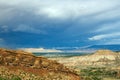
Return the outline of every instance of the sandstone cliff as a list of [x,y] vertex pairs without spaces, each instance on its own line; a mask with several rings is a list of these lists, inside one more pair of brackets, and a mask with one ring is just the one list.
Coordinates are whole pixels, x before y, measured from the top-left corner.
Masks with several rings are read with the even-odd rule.
[[53,60],[56,60],[61,63],[67,66],[104,66],[115,65],[119,65],[120,61],[120,54],[115,52],[113,52],[109,50],[99,50],[97,51],[93,54],[91,54],[83,56],[79,56],[67,58],[53,58]]

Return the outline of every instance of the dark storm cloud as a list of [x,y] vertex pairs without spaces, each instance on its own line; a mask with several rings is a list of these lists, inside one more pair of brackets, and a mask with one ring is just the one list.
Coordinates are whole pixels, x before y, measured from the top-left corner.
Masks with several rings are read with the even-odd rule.
[[[19,42],[16,45],[20,43],[20,38],[15,38],[19,36],[11,35],[14,33],[21,33],[21,35],[28,34],[33,34],[34,38],[39,38],[41,42],[46,43],[47,41],[50,45],[53,44],[58,44],[53,42],[60,39],[59,44],[72,44],[70,45],[77,44],[81,44],[82,42],[86,45],[95,42],[95,44],[98,44],[107,43],[107,41],[112,41],[110,42],[114,44],[114,42],[120,39],[119,34],[119,30],[120,30],[119,26],[120,20],[120,8],[119,10],[120,5],[120,1],[118,0],[99,0],[101,1],[95,0],[84,0],[86,1],[80,0],[75,0],[77,1],[71,0],[62,1],[54,0],[49,1],[43,0],[33,0],[35,1],[29,0],[11,0],[13,1],[5,0],[1,0],[0,3],[0,38],[4,38],[3,37],[2,35],[7,34],[6,38],[4,35],[5,42],[6,41],[10,41],[12,36],[14,41],[14,39]],[[30,40],[34,40],[31,37],[27,36]],[[38,40],[38,44],[37,42],[36,45],[41,45],[41,44]],[[39,35],[44,37],[35,37]],[[26,39],[22,42],[26,42],[27,38]],[[16,43],[12,43],[10,44],[14,44]],[[97,43],[96,42],[97,39]]]

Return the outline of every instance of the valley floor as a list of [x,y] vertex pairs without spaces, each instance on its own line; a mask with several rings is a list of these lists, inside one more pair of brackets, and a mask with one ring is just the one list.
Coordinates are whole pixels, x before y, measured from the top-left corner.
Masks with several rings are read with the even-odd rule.
[[66,57],[52,58],[48,58],[50,59],[58,61],[58,62],[63,64],[68,67],[76,71],[76,73],[80,75],[82,78],[82,80],[120,80],[120,54],[118,53],[107,50],[100,50],[95,53],[93,54],[84,55],[80,56]]

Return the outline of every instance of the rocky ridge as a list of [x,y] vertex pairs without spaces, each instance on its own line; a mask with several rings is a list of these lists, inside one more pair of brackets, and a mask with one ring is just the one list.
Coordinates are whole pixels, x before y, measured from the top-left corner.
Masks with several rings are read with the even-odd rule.
[[96,51],[94,54],[91,54],[83,56],[79,56],[67,58],[53,58],[51,59],[56,60],[61,63],[67,66],[101,66],[112,65],[117,63],[117,65],[119,60],[120,62],[120,54],[109,50],[100,50]]
[[[57,80],[80,80],[80,78],[77,74],[61,64],[57,62],[52,60],[48,60],[47,58],[43,57],[37,57],[35,56],[31,53],[26,52],[17,50],[12,50],[2,49],[1,47],[0,52],[0,67],[2,66],[3,68],[3,66],[7,68],[10,68],[10,70],[16,69],[17,70],[19,69],[26,72],[32,71],[29,73],[37,74],[35,75],[43,76],[40,78],[44,78],[42,77],[47,76],[47,77],[41,80],[54,80],[54,79]],[[57,77],[54,76],[56,75]],[[39,80],[40,80],[42,79],[38,79]],[[58,76],[59,74],[59,78]],[[2,76],[2,73],[1,74]]]

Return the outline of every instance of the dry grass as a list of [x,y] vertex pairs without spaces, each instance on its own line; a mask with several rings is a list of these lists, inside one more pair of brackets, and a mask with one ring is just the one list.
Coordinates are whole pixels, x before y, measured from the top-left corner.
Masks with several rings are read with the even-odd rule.
[[80,80],[74,77],[76,76],[74,76],[70,74],[64,73],[50,71],[49,73],[47,70],[41,70],[37,69],[27,68],[23,67],[25,68],[21,67],[12,67],[8,66],[10,67],[6,66],[0,66],[0,77],[5,78],[8,80],[10,80],[14,77],[17,76],[22,80]]

